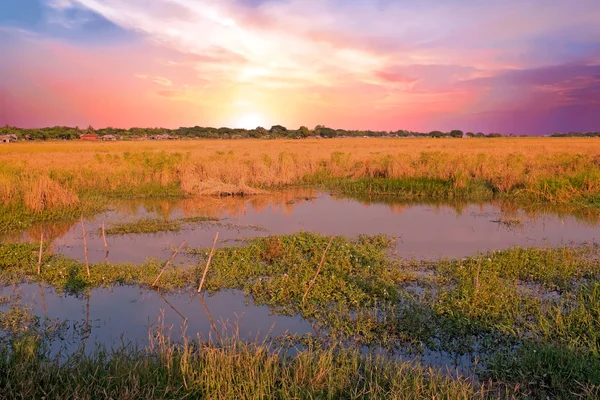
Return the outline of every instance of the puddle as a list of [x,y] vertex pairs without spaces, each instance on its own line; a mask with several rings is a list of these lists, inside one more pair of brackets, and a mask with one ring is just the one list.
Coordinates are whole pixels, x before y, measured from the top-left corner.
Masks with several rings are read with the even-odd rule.
[[[88,237],[87,241],[90,262],[101,262],[106,258],[102,236],[97,233],[103,220],[107,227],[116,222],[131,221],[146,217],[172,219],[201,215],[219,218],[220,224],[187,224],[181,231],[152,234],[134,234],[119,236],[108,236],[109,260],[113,262],[142,262],[150,256],[166,260],[184,240],[192,247],[211,247],[216,231],[220,233],[218,246],[238,244],[249,238],[277,234],[291,234],[302,230],[353,237],[359,234],[387,234],[397,239],[394,250],[397,255],[409,259],[459,258],[477,253],[516,246],[553,246],[596,241],[600,236],[600,226],[596,216],[560,214],[551,210],[540,211],[519,209],[501,204],[459,204],[451,205],[407,204],[388,198],[383,202],[359,200],[338,197],[308,189],[279,192],[275,194],[242,198],[206,198],[170,200],[122,201],[115,204],[112,210],[85,221]],[[73,258],[83,259],[83,243],[80,223],[74,222],[39,226],[4,240],[38,240],[42,231],[53,240],[54,251]],[[182,254],[175,262],[194,262]]]
[[[305,334],[313,331],[311,325],[299,316],[292,317],[273,314],[267,306],[255,306],[251,298],[247,298],[240,291],[222,291],[210,296],[204,293],[203,297],[187,293],[173,294],[162,294],[158,292],[129,286],[119,286],[108,289],[95,289],[86,294],[75,296],[58,294],[53,288],[36,284],[23,284],[16,287],[5,287],[0,289],[0,296],[18,296],[18,301],[9,302],[30,308],[31,312],[39,317],[68,322],[72,327],[68,335],[64,336],[62,342],[56,343],[52,350],[57,351],[62,346],[68,350],[75,350],[84,336],[92,346],[99,344],[110,347],[122,344],[133,344],[141,346],[148,344],[149,330],[163,324],[166,328],[171,330],[171,337],[175,340],[180,340],[184,323],[186,327],[185,335],[194,338],[198,335],[205,339],[218,339],[219,335],[227,337],[235,333],[242,339],[251,340],[260,340],[285,334]],[[6,310],[11,306],[7,303],[0,305],[0,309]]]

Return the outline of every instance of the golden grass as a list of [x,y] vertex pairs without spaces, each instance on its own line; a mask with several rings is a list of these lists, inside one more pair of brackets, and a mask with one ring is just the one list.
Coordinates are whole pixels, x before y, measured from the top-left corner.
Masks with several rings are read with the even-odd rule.
[[[593,138],[544,138],[454,139],[360,139],[327,140],[226,140],[115,142],[117,143],[53,142],[17,143],[0,147],[0,200],[4,205],[22,201],[29,209],[39,211],[55,207],[77,205],[81,193],[123,194],[132,198],[146,190],[159,194],[168,188],[188,195],[255,194],[264,189],[277,188],[309,181],[316,176],[334,178],[424,178],[451,181],[455,188],[463,188],[472,180],[484,181],[501,194],[520,189],[549,202],[564,203],[578,198],[583,194],[600,193],[600,140]],[[554,185],[553,180],[571,179],[566,184]]]

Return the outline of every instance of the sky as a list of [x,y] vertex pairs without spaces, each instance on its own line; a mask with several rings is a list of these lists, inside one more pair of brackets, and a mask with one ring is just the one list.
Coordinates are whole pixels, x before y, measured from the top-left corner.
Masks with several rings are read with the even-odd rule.
[[130,128],[137,127],[221,126],[251,128],[280,124],[290,128],[321,125],[344,129],[443,131],[454,129],[485,133],[542,134],[572,131],[600,131],[600,0],[0,0],[0,123],[29,128],[57,125]]

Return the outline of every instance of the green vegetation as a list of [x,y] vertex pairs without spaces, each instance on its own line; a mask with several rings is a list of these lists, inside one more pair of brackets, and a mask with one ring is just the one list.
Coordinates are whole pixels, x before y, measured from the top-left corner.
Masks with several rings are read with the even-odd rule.
[[[364,356],[358,351],[335,346],[326,349],[309,345],[300,351],[289,347],[242,341],[235,336],[216,342],[193,342],[173,343],[161,330],[153,332],[148,348],[141,350],[129,347],[110,351],[100,347],[87,356],[84,352],[77,352],[64,363],[57,363],[44,346],[47,329],[40,329],[38,320],[29,319],[26,324],[3,324],[4,331],[11,331],[0,348],[0,396],[4,399],[38,398],[149,399],[213,398],[224,399],[248,399],[267,398],[280,399],[361,398],[368,399],[409,398],[469,399],[483,397],[484,390],[475,388],[463,379],[452,379],[430,369],[382,356]],[[6,320],[13,321],[24,315],[20,309],[13,309]]]
[[[263,344],[245,343],[233,338],[231,342],[206,344],[196,343],[171,344],[145,351],[122,349],[113,354],[100,353],[90,357],[81,355],[60,367],[37,353],[30,341],[20,347],[7,346],[1,362],[12,362],[12,369],[0,368],[5,377],[2,387],[19,388],[16,371],[33,371],[29,387],[52,389],[61,376],[68,385],[65,394],[89,390],[122,390],[133,383],[142,396],[154,389],[155,396],[203,395],[228,398],[240,396],[239,389],[256,396],[279,397],[367,397],[454,398],[520,396],[535,398],[596,398],[600,390],[598,368],[600,357],[600,247],[592,246],[535,249],[515,248],[461,259],[419,263],[388,259],[389,240],[384,236],[360,236],[353,241],[343,237],[333,238],[305,232],[286,236],[274,236],[249,240],[244,246],[220,248],[215,251],[204,287],[210,292],[237,288],[278,313],[303,316],[321,335],[285,336]],[[153,260],[140,265],[102,263],[90,266],[90,277],[81,262],[45,254],[41,276],[36,276],[38,244],[4,244],[0,246],[0,281],[3,285],[30,280],[51,284],[65,291],[77,293],[90,288],[118,284],[150,286],[164,264]],[[405,364],[394,357],[398,349],[403,354],[445,353],[449,357],[467,357],[474,365],[471,371],[485,384],[445,378],[416,364]],[[198,269],[170,266],[157,284],[160,290],[196,290],[210,249],[187,249],[198,257]],[[218,384],[233,376],[242,377],[233,385]],[[81,385],[86,376],[94,377],[95,387]],[[305,383],[314,381],[319,375],[322,383],[309,390]],[[19,326],[17,318],[3,317],[9,326]],[[317,268],[330,241],[321,269]],[[290,344],[297,355],[288,357]],[[212,363],[229,366],[217,370]]]
[[144,218],[128,222],[122,222],[113,224],[104,231],[108,235],[148,234],[162,232],[178,232],[187,226],[209,225],[215,227],[220,227],[226,229],[249,229],[257,231],[266,231],[266,229],[257,225],[239,225],[231,223],[226,223],[220,222],[218,218],[202,216],[197,216],[168,220],[170,219]]
[[491,181],[461,177],[445,179],[421,177],[391,178],[346,178],[328,177],[326,173],[322,173],[304,178],[304,183],[345,195],[354,196],[392,196],[397,200],[411,201],[436,199],[438,201],[464,201],[477,202],[498,200],[514,202],[520,204],[532,203],[536,204],[547,203],[557,205],[563,204],[578,206],[582,208],[597,208],[600,204],[600,195],[595,192],[589,193],[588,189],[590,181],[597,178],[591,176],[572,179],[565,178],[545,179],[538,182],[529,190],[520,185],[515,185],[507,190],[502,190]]
[[172,220],[165,219],[145,218],[133,221],[127,222],[116,223],[107,228],[105,231],[107,235],[116,235],[137,234],[146,233],[169,232],[179,232],[182,228],[184,224],[195,224],[218,221],[218,219],[210,217],[199,216],[197,217],[191,217]]
[[169,232],[177,232],[181,230],[181,225],[179,221],[173,220],[156,219],[148,218],[144,218],[130,222],[125,222],[115,223],[108,227],[105,231],[107,235],[124,235],[136,233],[146,233]]
[[384,178],[360,178],[356,179],[336,178],[328,178],[321,176],[306,177],[306,182],[346,195],[355,196],[392,196],[398,200],[422,200],[435,199],[439,201],[457,200],[462,201],[489,201],[496,198],[495,190],[490,184],[482,181],[469,181],[463,186],[457,186],[455,181],[451,179],[436,179],[420,177],[396,179]]

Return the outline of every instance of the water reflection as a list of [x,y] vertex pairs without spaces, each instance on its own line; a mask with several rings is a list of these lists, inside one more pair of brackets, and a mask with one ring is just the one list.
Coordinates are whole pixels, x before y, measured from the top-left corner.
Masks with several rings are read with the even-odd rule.
[[[124,201],[115,202],[111,210],[86,221],[86,230],[98,232],[103,221],[109,226],[114,222],[148,217],[170,219],[202,215],[221,219],[222,224],[190,225],[178,232],[139,235],[109,236],[110,262],[141,262],[151,256],[167,260],[175,247],[185,240],[191,247],[210,247],[216,231],[220,232],[219,246],[234,244],[251,237],[298,232],[302,230],[353,237],[359,234],[386,234],[397,238],[395,249],[398,255],[405,258],[432,259],[443,257],[462,257],[476,253],[518,245],[523,246],[567,245],[572,243],[593,242],[599,237],[599,212],[588,208],[562,208],[518,206],[510,203],[450,204],[397,202],[392,197],[356,199],[326,194],[309,189],[295,189],[262,196],[243,197]],[[7,239],[38,241],[42,230],[53,240],[54,251],[79,259],[83,259],[83,247],[80,227],[75,223],[43,224]],[[105,258],[105,249],[102,237],[99,233],[88,237],[89,262],[102,262]],[[195,262],[180,254],[176,262]],[[252,225],[264,227],[266,231],[257,231]]]
[[303,334],[312,332],[312,326],[299,316],[292,317],[273,314],[267,306],[257,306],[239,291],[222,291],[209,296],[171,293],[165,294],[155,291],[127,286],[91,290],[79,296],[61,295],[51,287],[35,284],[23,284],[16,287],[4,287],[0,289],[0,296],[11,296],[19,300],[3,303],[0,308],[6,311],[11,305],[16,304],[30,308],[33,314],[49,319],[70,322],[71,328],[68,335],[64,335],[63,340],[55,343],[53,349],[56,353],[61,347],[67,350],[74,350],[82,343],[101,344],[110,347],[121,344],[124,339],[141,346],[148,344],[148,334],[159,322],[171,331],[172,338],[178,341],[185,325],[185,334],[192,337],[199,335],[205,339],[215,338],[220,339],[221,335],[228,336],[235,331],[243,340],[262,340],[268,336],[277,336],[289,333]]

